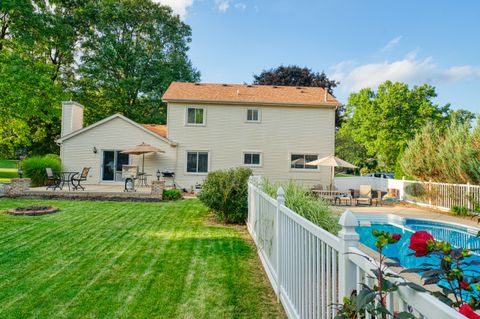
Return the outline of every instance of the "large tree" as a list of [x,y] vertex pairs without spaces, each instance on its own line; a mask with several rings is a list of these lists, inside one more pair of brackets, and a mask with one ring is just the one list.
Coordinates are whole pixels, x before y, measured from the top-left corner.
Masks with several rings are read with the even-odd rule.
[[188,45],[191,39],[191,28],[174,15],[169,7],[156,4],[150,1],[140,0],[103,0],[100,5],[97,20],[82,46],[82,63],[79,69],[80,81],[76,94],[79,100],[85,104],[88,121],[93,122],[117,112],[121,113],[134,120],[145,123],[165,123],[165,108],[161,101],[161,96],[172,81],[199,81],[199,72],[192,67],[187,55]]
[[376,159],[381,169],[393,170],[400,152],[404,149],[406,145],[425,124],[430,123],[446,127],[450,119],[450,105],[440,106],[434,103],[432,99],[437,96],[434,87],[426,84],[409,88],[407,84],[387,81],[381,84],[376,92],[369,88],[363,89],[359,92],[350,95],[346,109],[347,117],[346,122],[340,129],[342,136],[350,138],[364,147],[366,151],[366,156]]
[[[312,71],[313,70],[306,67],[301,67],[294,65],[285,66],[281,65],[281,66],[267,70],[263,70],[259,75],[253,75],[254,79],[253,84],[260,85],[294,86],[315,87],[321,87],[326,89],[331,94],[333,94],[333,89],[340,83],[334,80],[330,80],[324,72],[321,73]],[[344,121],[344,107],[342,106],[336,109],[335,123],[335,127],[339,128]]]
[[0,158],[12,158],[17,148],[28,148],[31,153],[41,154],[58,152],[58,147],[54,142],[60,129],[60,101],[65,97],[62,87],[51,80],[52,66],[46,65],[41,61],[33,59],[28,55],[26,56],[17,52],[1,50],[0,57]]
[[2,121],[0,125],[0,157],[12,157],[16,148],[27,148],[31,154],[46,153],[59,151],[55,141],[60,133],[60,100],[67,98],[75,98],[86,105],[86,120],[88,124],[117,112],[121,112],[135,120],[161,124],[166,119],[160,97],[172,80],[197,81],[200,74],[192,67],[187,55],[191,29],[173,15],[169,7],[157,5],[150,0],[0,0],[0,114]]
[[254,80],[253,84],[262,85],[294,86],[319,87],[326,88],[330,94],[333,94],[333,89],[340,83],[334,80],[330,80],[324,72],[321,73],[312,71],[312,70],[306,67],[301,67],[294,65],[285,66],[281,65],[281,66],[267,70],[263,70],[259,75],[254,75]]

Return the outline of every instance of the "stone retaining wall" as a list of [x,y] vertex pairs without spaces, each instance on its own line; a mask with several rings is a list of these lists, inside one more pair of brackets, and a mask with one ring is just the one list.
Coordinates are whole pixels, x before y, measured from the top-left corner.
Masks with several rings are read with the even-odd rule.
[[151,193],[139,192],[129,192],[99,191],[88,191],[88,189],[84,191],[76,191],[46,190],[42,191],[36,190],[29,190],[31,180],[27,178],[13,178],[7,196],[12,197],[23,197],[49,199],[68,199],[91,200],[131,201],[161,201],[163,198],[163,192],[165,188],[165,181],[163,180],[151,182]]
[[29,178],[12,178],[11,181],[10,187],[8,191],[8,195],[14,196],[17,195],[21,195],[25,193],[29,188],[31,184],[31,179]]

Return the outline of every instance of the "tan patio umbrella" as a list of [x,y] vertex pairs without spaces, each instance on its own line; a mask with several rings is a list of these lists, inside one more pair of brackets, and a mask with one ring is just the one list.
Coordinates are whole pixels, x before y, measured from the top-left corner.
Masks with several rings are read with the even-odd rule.
[[158,152],[162,153],[166,153],[164,151],[160,149],[150,145],[143,142],[142,144],[132,147],[121,152],[122,154],[141,155],[143,156],[142,161],[142,173],[144,173],[144,155],[148,153]]
[[352,168],[356,168],[358,167],[337,157],[333,155],[331,155],[317,160],[306,163],[308,165],[322,166],[326,166],[331,167],[331,175],[330,184],[331,188],[333,188],[333,184],[334,174],[335,167]]

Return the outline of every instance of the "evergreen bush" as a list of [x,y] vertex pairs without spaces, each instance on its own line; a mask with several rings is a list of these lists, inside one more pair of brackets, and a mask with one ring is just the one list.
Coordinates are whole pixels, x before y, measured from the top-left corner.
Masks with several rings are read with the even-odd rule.
[[248,180],[252,173],[252,170],[247,168],[238,168],[220,171],[215,171],[208,174],[202,186],[201,192],[198,197],[202,202],[214,212],[218,220],[230,223],[245,223],[248,211]]

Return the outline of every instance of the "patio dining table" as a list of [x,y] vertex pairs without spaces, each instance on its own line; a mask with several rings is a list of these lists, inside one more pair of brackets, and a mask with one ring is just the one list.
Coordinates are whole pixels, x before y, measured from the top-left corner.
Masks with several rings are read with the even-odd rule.
[[345,191],[333,190],[312,190],[313,193],[322,198],[329,200],[333,202],[338,198],[346,196],[346,192]]
[[69,191],[71,190],[71,186],[73,186],[72,178],[77,174],[79,174],[79,172],[77,171],[64,171],[60,172],[60,187],[61,189],[67,184]]

